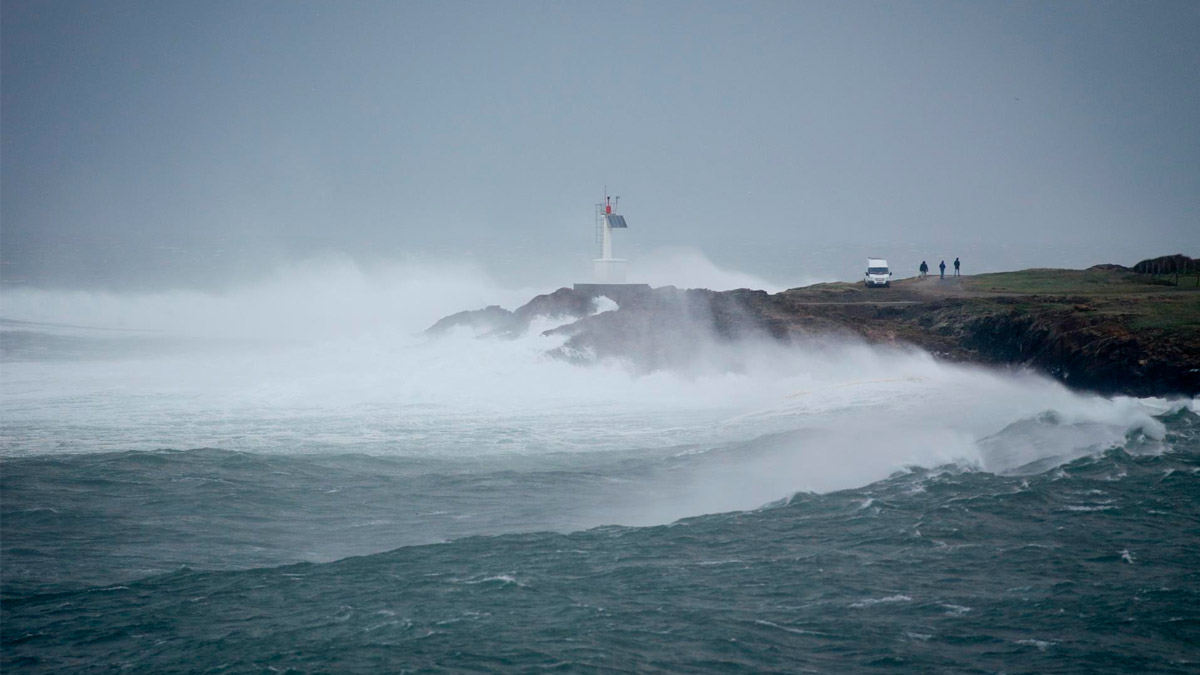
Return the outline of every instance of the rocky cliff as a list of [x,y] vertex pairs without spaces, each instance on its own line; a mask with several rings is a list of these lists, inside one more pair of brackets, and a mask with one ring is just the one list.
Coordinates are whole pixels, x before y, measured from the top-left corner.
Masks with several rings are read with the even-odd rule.
[[847,337],[879,344],[916,346],[946,360],[1035,369],[1080,390],[1140,396],[1200,395],[1200,291],[1187,285],[1167,287],[1118,266],[1100,266],[1087,270],[1039,270],[943,279],[900,279],[889,288],[867,289],[860,284],[822,284],[773,294],[745,289],[723,292],[644,287],[623,293],[617,310],[593,314],[598,289],[560,289],[511,312],[495,307],[448,316],[429,330],[435,333],[466,324],[480,334],[517,335],[524,331],[535,316],[557,316],[567,323],[549,332],[568,337],[554,356],[577,361],[611,357],[624,359],[641,370],[682,367],[705,355],[710,345],[752,340],[791,343]]

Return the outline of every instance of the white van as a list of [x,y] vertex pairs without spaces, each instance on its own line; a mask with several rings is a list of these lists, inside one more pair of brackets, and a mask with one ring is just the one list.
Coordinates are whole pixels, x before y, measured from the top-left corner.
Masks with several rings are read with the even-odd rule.
[[867,262],[867,269],[865,275],[865,287],[883,286],[890,287],[890,278],[892,275],[888,267],[888,263],[885,259],[868,257]]

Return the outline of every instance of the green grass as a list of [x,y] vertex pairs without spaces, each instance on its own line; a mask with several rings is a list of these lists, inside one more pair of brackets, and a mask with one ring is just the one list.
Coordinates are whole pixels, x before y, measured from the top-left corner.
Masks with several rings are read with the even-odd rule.
[[844,296],[848,294],[861,293],[864,289],[862,282],[826,282],[811,285],[806,287],[801,287],[789,289],[791,291],[801,291],[809,295],[834,296]]
[[1161,277],[1156,282],[1152,277],[1117,271],[1033,269],[1023,271],[980,275],[964,278],[965,286],[974,291],[993,292],[997,295],[979,307],[988,311],[1014,311],[1033,314],[1070,308],[1077,311],[1115,318],[1131,330],[1156,330],[1200,336],[1200,293],[1194,285],[1195,278],[1180,277],[1179,285],[1166,285]]
[[1100,270],[1031,269],[1021,271],[975,275],[964,279],[965,287],[975,291],[1006,293],[1052,294],[1079,295],[1180,292],[1200,290],[1195,287],[1193,278],[1181,277],[1179,286],[1166,285],[1163,278],[1156,279],[1128,272]]
[[1130,315],[1129,328],[1135,330],[1162,330],[1170,332],[1181,330],[1200,331],[1200,293],[1188,296],[1182,295],[1174,297],[1159,297],[1124,304],[1123,310]]

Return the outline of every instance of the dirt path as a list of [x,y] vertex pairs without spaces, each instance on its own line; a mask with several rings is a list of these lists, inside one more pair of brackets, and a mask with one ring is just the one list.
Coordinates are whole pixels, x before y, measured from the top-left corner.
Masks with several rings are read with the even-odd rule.
[[920,304],[927,300],[916,300],[912,299],[898,300],[847,299],[838,301],[833,300],[821,301],[806,301],[804,300],[794,301],[790,304],[797,306],[844,305],[849,304],[882,305],[907,305]]
[[917,304],[952,297],[973,297],[996,294],[972,289],[963,281],[969,277],[948,277],[941,279],[934,274],[924,279],[912,278],[896,280],[887,288],[868,288],[862,283],[840,283],[824,284],[785,291],[792,303],[796,305],[830,305],[853,304],[890,305]]
[[939,297],[969,297],[995,294],[970,288],[965,282],[969,277],[965,276],[954,277],[948,276],[942,279],[934,275],[930,275],[924,279],[917,278],[905,279],[896,282],[895,286],[899,288],[911,289],[912,292],[926,296]]

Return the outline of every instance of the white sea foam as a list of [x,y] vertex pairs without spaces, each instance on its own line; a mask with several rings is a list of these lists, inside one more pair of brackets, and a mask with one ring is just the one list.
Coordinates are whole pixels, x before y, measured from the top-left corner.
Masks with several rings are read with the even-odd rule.
[[[444,315],[497,302],[513,309],[536,293],[554,289],[502,289],[475,268],[422,263],[365,269],[337,259],[285,269],[260,284],[220,294],[191,293],[125,294],[24,290],[3,292],[3,313],[7,318],[79,326],[166,331],[152,334],[78,330],[75,335],[117,340],[102,357],[9,360],[0,379],[0,410],[5,420],[0,455],[203,447],[262,452],[344,452],[420,456],[515,456],[667,451],[680,462],[662,486],[634,485],[611,522],[646,525],[701,513],[754,508],[802,490],[820,492],[863,485],[910,466],[957,464],[999,472],[1050,457],[1072,457],[1117,445],[1132,428],[1161,437],[1163,426],[1151,417],[1168,403],[1080,395],[1042,377],[946,364],[916,350],[883,349],[846,341],[789,347],[758,341],[709,346],[712,356],[690,372],[637,373],[619,361],[577,366],[546,356],[565,339],[542,333],[564,320],[542,319],[518,339],[477,338],[470,330],[434,339],[418,333]],[[221,338],[217,343],[173,343],[149,350],[163,336]],[[612,311],[616,304],[601,298],[594,311]],[[251,344],[224,342],[229,338],[256,338]]]
[[869,598],[851,604],[850,607],[855,608],[863,608],[875,605],[905,602],[912,602],[912,597],[905,595],[898,594],[880,598]]
[[498,584],[503,586],[512,585],[520,587],[527,587],[527,585],[519,581],[513,576],[505,574],[488,576],[481,576],[463,580],[455,580],[469,585],[484,584]]
[[631,280],[656,286],[675,286],[679,288],[706,288],[712,290],[729,290],[745,288],[775,292],[832,279],[824,277],[809,277],[785,280],[791,283],[777,283],[757,276],[723,268],[713,263],[699,250],[674,247],[655,250],[634,265],[630,272]]
[[755,621],[756,624],[765,626],[791,633],[802,635],[827,635],[824,633],[785,626],[769,621],[760,619]]
[[595,299],[594,304],[594,314],[598,314],[617,310],[619,307],[618,303],[606,296],[600,296]]

